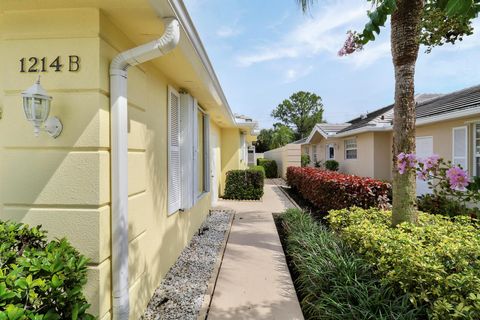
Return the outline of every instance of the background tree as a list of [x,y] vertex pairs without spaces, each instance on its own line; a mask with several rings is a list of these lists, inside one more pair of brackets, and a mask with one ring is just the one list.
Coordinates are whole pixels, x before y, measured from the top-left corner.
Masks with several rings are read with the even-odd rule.
[[294,137],[294,133],[292,129],[282,124],[275,124],[273,129],[262,129],[257,139],[256,146],[256,152],[261,153],[277,148],[281,147],[293,141]]
[[[480,10],[480,0],[366,0],[372,2],[372,10],[367,12],[369,20],[361,34],[349,31],[347,39],[338,55],[345,55],[350,54],[360,49],[369,42],[375,40],[375,34],[379,34],[388,17],[391,17],[391,49],[394,67],[395,83],[394,122],[393,124],[394,136],[393,154],[395,159],[400,152],[408,154],[415,153],[415,123],[416,115],[414,95],[414,83],[415,67],[418,55],[420,44],[426,45],[428,53],[435,46],[447,43],[453,44],[464,36],[472,34],[471,20],[475,18]],[[417,222],[416,195],[416,181],[415,172],[411,171],[402,175],[393,170],[393,205],[392,224],[395,225],[404,221]],[[305,13],[315,0],[297,0]]]
[[278,120],[283,124],[293,129],[295,134],[294,139],[301,139],[309,135],[315,124],[322,122],[323,118],[323,106],[321,97],[313,93],[301,91],[291,94],[290,98],[285,100],[273,110],[271,116]]

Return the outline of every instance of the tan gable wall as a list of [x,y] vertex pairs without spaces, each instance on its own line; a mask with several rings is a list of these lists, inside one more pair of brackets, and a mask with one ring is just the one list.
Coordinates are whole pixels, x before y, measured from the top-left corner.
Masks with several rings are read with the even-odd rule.
[[448,160],[452,160],[452,138],[453,140],[452,131],[454,127],[468,126],[469,148],[469,156],[468,161],[469,165],[468,169],[472,172],[473,167],[472,163],[473,133],[473,129],[472,122],[480,122],[480,114],[476,116],[455,120],[440,122],[428,125],[418,126],[416,130],[416,137],[425,136],[433,136],[433,148],[435,153]]

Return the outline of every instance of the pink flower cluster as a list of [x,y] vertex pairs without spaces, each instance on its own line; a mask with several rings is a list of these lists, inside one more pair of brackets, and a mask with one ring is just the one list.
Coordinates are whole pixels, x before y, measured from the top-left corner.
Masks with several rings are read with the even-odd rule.
[[423,160],[423,161],[419,159],[418,161],[420,165],[417,169],[417,175],[418,179],[420,179],[424,181],[426,181],[429,176],[436,173],[439,165],[440,157],[437,155],[433,155]]
[[359,37],[357,33],[356,32],[348,31],[347,34],[347,38],[342,48],[338,51],[338,55],[341,56],[345,56],[353,53],[354,52],[363,48],[363,46],[359,41]]
[[416,170],[417,174],[417,178],[425,181],[428,179],[434,178],[446,180],[452,190],[465,191],[470,181],[470,179],[467,172],[460,167],[456,166],[451,167],[451,164],[447,164],[437,155],[433,155],[423,160],[416,158],[415,154],[411,153],[402,153],[397,156],[397,169],[400,174],[404,174],[407,170],[412,169]]
[[470,178],[468,177],[467,172],[459,167],[453,167],[449,169],[448,169],[446,173],[446,175],[449,181],[451,189],[454,190],[464,191],[470,182]]
[[401,152],[397,157],[397,170],[398,170],[400,174],[404,174],[409,168],[415,168],[417,162],[415,154],[411,153],[412,154],[408,154]]

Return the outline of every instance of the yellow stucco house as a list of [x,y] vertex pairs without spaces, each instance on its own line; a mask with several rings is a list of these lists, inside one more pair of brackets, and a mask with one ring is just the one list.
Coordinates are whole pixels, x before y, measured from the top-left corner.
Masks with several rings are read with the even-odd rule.
[[[136,319],[142,314],[153,292],[217,200],[223,189],[226,170],[247,168],[247,147],[255,140],[256,123],[252,121],[236,121],[194,26],[181,0],[3,0],[0,4],[1,57],[0,106],[0,219],[21,221],[33,225],[42,224],[51,237],[66,237],[91,260],[86,294],[92,306],[89,311],[102,319]],[[21,94],[36,81],[39,73],[44,93],[52,97],[49,118],[35,122],[39,137],[34,136],[34,127],[28,117],[44,117],[45,113],[25,115]]]
[[[417,155],[424,158],[436,154],[461,166],[469,171],[472,176],[480,176],[480,86],[476,86],[445,95],[429,94],[417,95],[416,142]],[[339,161],[339,170],[346,173],[386,180],[391,180],[392,174],[392,152],[393,134],[392,130],[393,110],[393,104],[361,116],[343,124],[317,124],[308,137],[302,143],[302,153],[310,155],[312,165],[317,161],[323,162],[329,159]],[[428,192],[428,185],[422,181],[417,181],[417,193],[422,194]]]

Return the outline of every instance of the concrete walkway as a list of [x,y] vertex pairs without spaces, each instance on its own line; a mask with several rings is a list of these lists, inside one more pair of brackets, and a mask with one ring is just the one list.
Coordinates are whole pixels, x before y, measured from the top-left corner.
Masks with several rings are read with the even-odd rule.
[[273,219],[272,213],[281,212],[294,206],[278,187],[270,180],[266,180],[264,199],[260,202],[219,201],[219,207],[232,209],[236,211],[236,216],[230,234],[207,320],[250,319],[262,320],[267,319],[285,320],[304,319],[300,307],[285,259],[283,251]]

